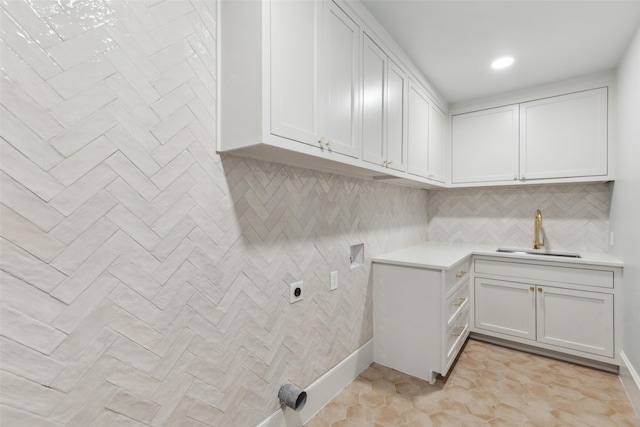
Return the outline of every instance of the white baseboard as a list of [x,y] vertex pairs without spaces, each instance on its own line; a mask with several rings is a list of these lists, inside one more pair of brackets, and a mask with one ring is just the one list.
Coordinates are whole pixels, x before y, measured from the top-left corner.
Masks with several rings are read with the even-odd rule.
[[620,355],[622,363],[621,363],[619,376],[631,403],[635,410],[636,414],[640,417],[640,377],[635,369],[626,356],[624,352],[621,352]]
[[373,340],[370,340],[329,371],[305,388],[307,395],[307,401],[304,407],[299,413],[289,408],[276,411],[256,427],[300,427],[307,422],[328,403],[345,387],[373,362]]

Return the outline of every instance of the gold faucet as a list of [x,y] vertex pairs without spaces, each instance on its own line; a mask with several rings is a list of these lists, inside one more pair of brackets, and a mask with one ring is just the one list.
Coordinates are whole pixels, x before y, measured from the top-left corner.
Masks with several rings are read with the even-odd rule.
[[540,249],[541,246],[544,246],[544,236],[542,240],[543,241],[539,241],[539,237],[542,230],[542,215],[541,210],[537,209],[534,216],[534,230],[533,249]]

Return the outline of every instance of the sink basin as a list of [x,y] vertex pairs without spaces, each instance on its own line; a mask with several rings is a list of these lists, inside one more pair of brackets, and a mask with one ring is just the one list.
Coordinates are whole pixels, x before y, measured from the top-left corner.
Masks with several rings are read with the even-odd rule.
[[527,249],[500,248],[495,252],[504,253],[509,253],[523,255],[529,255],[550,256],[554,257],[577,258],[581,258],[580,254],[571,252],[544,251],[541,250]]

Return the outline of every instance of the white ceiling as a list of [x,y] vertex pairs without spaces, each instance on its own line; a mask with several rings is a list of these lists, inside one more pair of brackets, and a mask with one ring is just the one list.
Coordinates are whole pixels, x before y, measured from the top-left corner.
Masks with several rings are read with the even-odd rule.
[[[640,25],[640,0],[583,1],[579,0],[532,1],[518,0],[501,1],[415,0],[361,0],[366,7],[404,50],[448,102],[452,103],[525,88],[612,69],[616,67],[633,35]],[[516,63],[508,69],[497,71],[490,69],[491,60],[503,55],[515,56]]]

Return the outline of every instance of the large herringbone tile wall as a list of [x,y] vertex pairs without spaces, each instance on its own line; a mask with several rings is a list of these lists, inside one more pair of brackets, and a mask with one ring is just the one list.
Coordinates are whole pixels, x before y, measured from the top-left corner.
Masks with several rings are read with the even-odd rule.
[[[426,240],[427,192],[215,154],[216,2],[208,0],[124,1],[2,0],[2,161],[1,420],[2,426],[250,426],[264,419],[277,408],[277,389],[287,380],[305,387],[372,337],[369,256]],[[367,264],[353,271],[349,267],[349,245],[364,242]],[[304,279],[305,299],[290,306],[288,283]],[[339,270],[340,288],[329,292],[329,273]]]
[[541,209],[543,216],[543,230],[545,241],[545,249],[556,250],[608,252],[609,213],[611,193],[610,185],[606,183],[579,183],[572,184],[514,187],[491,187],[433,191],[429,192],[429,239],[437,241],[487,244],[502,246],[531,247],[533,239],[533,222],[535,209]]

